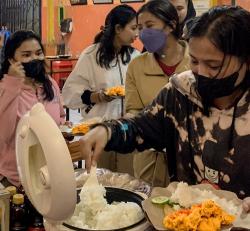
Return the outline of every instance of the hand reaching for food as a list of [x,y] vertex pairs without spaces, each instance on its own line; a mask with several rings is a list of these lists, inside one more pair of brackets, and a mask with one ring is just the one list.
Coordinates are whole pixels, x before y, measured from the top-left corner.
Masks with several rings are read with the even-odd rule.
[[106,128],[102,126],[97,126],[97,127],[91,130],[84,136],[80,139],[80,144],[82,156],[82,159],[84,159],[86,164],[86,168],[88,172],[89,172],[92,165],[94,166],[98,160],[104,149],[109,139],[109,133],[111,133],[111,131]]

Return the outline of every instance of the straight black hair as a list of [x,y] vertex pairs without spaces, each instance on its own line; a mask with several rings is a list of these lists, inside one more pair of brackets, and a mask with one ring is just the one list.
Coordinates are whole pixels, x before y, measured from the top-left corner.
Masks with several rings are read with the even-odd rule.
[[188,37],[191,39],[193,37],[206,37],[221,51],[226,55],[236,56],[242,60],[242,62],[250,62],[250,28],[249,24],[250,20],[250,12],[238,6],[218,6],[211,9],[199,17],[196,18],[189,31]]
[[194,18],[196,15],[196,11],[193,4],[192,0],[186,0],[187,4],[187,14],[184,20],[184,24],[185,23],[192,18]]
[[173,29],[172,35],[173,34],[177,40],[178,39],[181,37],[181,31],[179,22],[179,18],[176,10],[174,6],[167,0],[151,0],[146,3],[138,10],[137,15],[138,17],[140,13],[147,12],[148,12],[160,19],[167,25],[171,28]]
[[[8,39],[4,48],[4,59],[2,63],[1,64],[1,69],[0,80],[3,78],[4,74],[7,74],[10,66],[9,58],[10,59],[14,58],[16,50],[20,47],[22,43],[28,40],[36,40],[39,44],[40,45],[43,52],[44,54],[44,48],[42,44],[41,40],[33,31],[27,30],[21,30],[14,32]],[[44,95],[44,100],[51,101],[53,100],[54,96],[54,92],[52,87],[52,83],[47,75],[45,71],[44,70],[45,79],[43,83]]]
[[[136,17],[136,11],[131,7],[125,4],[117,6],[110,11],[105,20],[105,27],[101,28],[101,32],[97,34],[94,40],[94,44],[100,43],[96,56],[96,60],[98,65],[107,69],[109,69],[112,62],[116,56],[115,48],[113,42],[114,42],[116,26],[119,25],[123,28]],[[135,49],[130,46],[122,46],[120,52],[122,63],[125,64],[129,63],[131,59],[131,54]]]

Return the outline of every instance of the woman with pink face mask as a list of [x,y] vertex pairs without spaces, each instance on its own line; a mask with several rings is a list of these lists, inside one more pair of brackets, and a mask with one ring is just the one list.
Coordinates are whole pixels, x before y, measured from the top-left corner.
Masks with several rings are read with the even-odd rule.
[[[188,47],[186,41],[180,40],[181,30],[179,23],[179,18],[174,6],[167,0],[153,0],[155,1],[150,1],[142,6],[137,13],[138,25],[140,30],[139,37],[147,51],[133,60],[129,65],[127,73],[125,86],[126,90],[125,105],[127,116],[134,116],[151,103],[151,102],[161,89],[168,81],[171,75],[175,73],[180,73],[189,69],[189,64]],[[153,150],[148,150],[144,152],[144,156],[138,153],[134,153],[134,173],[137,178],[140,178],[150,183],[155,186],[165,186],[168,182],[168,176],[165,163],[166,161],[164,153]]]

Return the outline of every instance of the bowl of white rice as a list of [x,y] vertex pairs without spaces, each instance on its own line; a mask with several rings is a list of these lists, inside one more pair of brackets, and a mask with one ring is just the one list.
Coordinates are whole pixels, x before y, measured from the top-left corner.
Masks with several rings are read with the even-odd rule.
[[63,223],[64,226],[71,230],[85,231],[88,230],[126,230],[131,229],[145,222],[145,219],[141,203],[145,199],[137,193],[125,189],[110,187],[104,187],[101,185],[96,186],[83,187],[82,191],[77,190],[78,198],[78,203],[76,206],[75,211],[72,217]]

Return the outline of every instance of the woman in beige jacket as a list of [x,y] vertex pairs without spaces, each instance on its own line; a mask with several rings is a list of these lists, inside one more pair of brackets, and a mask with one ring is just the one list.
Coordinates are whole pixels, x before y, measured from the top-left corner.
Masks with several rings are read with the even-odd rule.
[[[174,7],[169,1],[163,0],[157,0],[153,1],[150,1],[141,7],[141,8],[138,12],[138,23],[140,30],[140,38],[147,51],[133,60],[129,65],[126,78],[126,96],[125,101],[127,116],[135,115],[148,105],[149,105],[164,85],[169,82],[169,77],[175,73],[180,73],[189,69],[189,60],[187,42],[180,40],[181,32],[178,15]],[[142,156],[139,152],[134,154],[134,159],[133,163],[135,176],[148,182],[155,186],[164,186],[169,182],[168,171],[166,168],[166,153],[158,152],[154,150],[146,150]]]

